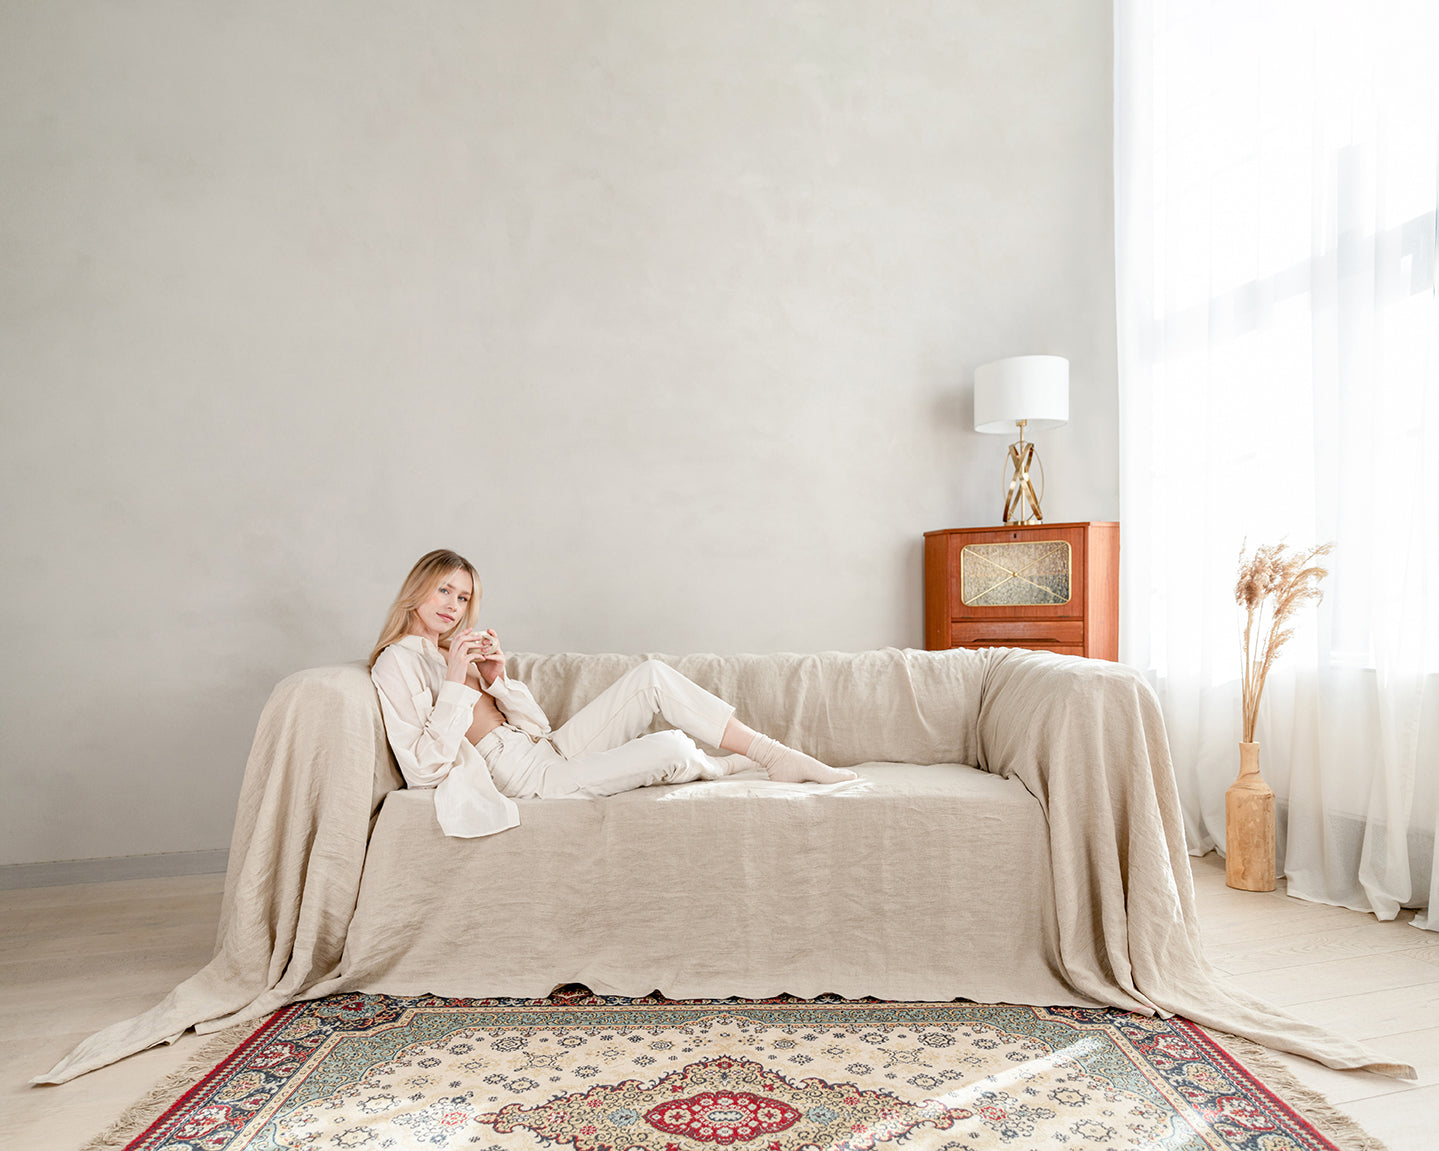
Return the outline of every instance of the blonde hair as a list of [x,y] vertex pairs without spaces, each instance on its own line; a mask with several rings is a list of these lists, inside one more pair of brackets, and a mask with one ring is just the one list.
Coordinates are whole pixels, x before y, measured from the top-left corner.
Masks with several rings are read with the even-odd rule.
[[446,648],[451,636],[465,628],[473,627],[482,594],[480,579],[473,565],[461,555],[448,549],[438,549],[423,555],[410,571],[391,606],[378,640],[369,657],[368,665],[372,667],[385,648],[410,633],[413,613],[454,571],[464,570],[473,582],[473,593],[462,614],[453,627],[441,635],[439,647]]

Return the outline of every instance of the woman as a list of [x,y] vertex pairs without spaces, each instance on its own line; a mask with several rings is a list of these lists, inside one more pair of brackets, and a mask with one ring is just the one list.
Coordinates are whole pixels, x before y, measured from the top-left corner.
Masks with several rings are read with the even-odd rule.
[[[424,555],[411,570],[395,600],[369,662],[389,740],[408,787],[435,787],[437,819],[448,836],[476,837],[504,830],[519,823],[515,798],[600,797],[652,784],[717,778],[759,765],[776,781],[834,783],[857,778],[853,772],[831,768],[736,721],[732,707],[659,661],[642,662],[555,731],[527,687],[505,676],[505,658],[493,630],[474,630],[481,588],[474,566],[455,552],[440,549]],[[690,735],[733,754],[718,760],[701,752]],[[659,714],[678,729],[640,735]]]

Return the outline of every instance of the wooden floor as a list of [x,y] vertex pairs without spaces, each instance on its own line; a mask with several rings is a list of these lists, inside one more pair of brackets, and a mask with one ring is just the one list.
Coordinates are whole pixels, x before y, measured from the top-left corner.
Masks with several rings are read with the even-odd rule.
[[[172,1047],[149,1051],[60,1087],[31,1088],[27,1084],[94,1029],[148,1008],[209,958],[222,888],[219,875],[0,892],[0,1146],[12,1151],[74,1151],[206,1041],[189,1034]],[[1363,914],[1303,902],[1274,894],[1240,893],[1224,887],[1222,861],[1214,854],[1193,863],[1209,957],[1240,984],[1309,1020],[1366,1042],[1385,1055],[1414,1064],[1421,1076],[1417,1086],[1359,1072],[1337,1073],[1299,1058],[1281,1057],[1294,1071],[1396,1151],[1430,1151],[1439,1146],[1439,933],[1417,931],[1406,922],[1381,923]]]

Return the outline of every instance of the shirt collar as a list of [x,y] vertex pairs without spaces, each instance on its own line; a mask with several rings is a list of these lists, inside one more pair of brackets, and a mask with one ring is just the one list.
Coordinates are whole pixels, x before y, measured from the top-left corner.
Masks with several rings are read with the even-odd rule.
[[411,633],[396,641],[397,645],[411,649],[427,655],[431,655],[437,658],[443,658],[436,644],[426,637]]

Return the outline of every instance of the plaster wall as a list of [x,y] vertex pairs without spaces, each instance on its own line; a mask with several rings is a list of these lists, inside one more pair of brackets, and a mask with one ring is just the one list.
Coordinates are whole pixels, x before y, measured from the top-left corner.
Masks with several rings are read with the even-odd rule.
[[1041,436],[1051,520],[1117,518],[1111,135],[1111,15],[1108,0],[736,0],[511,0],[249,2],[24,0],[0,6],[0,497],[5,505],[0,864],[224,848],[255,719],[274,681],[297,668],[364,657],[403,574],[423,550],[450,545],[476,560],[486,583],[483,618],[512,650],[760,651],[922,646],[921,535],[927,529],[997,522],[1004,440],[971,431],[972,368],[1002,356],[1047,352],[1071,358],[1071,424]]

